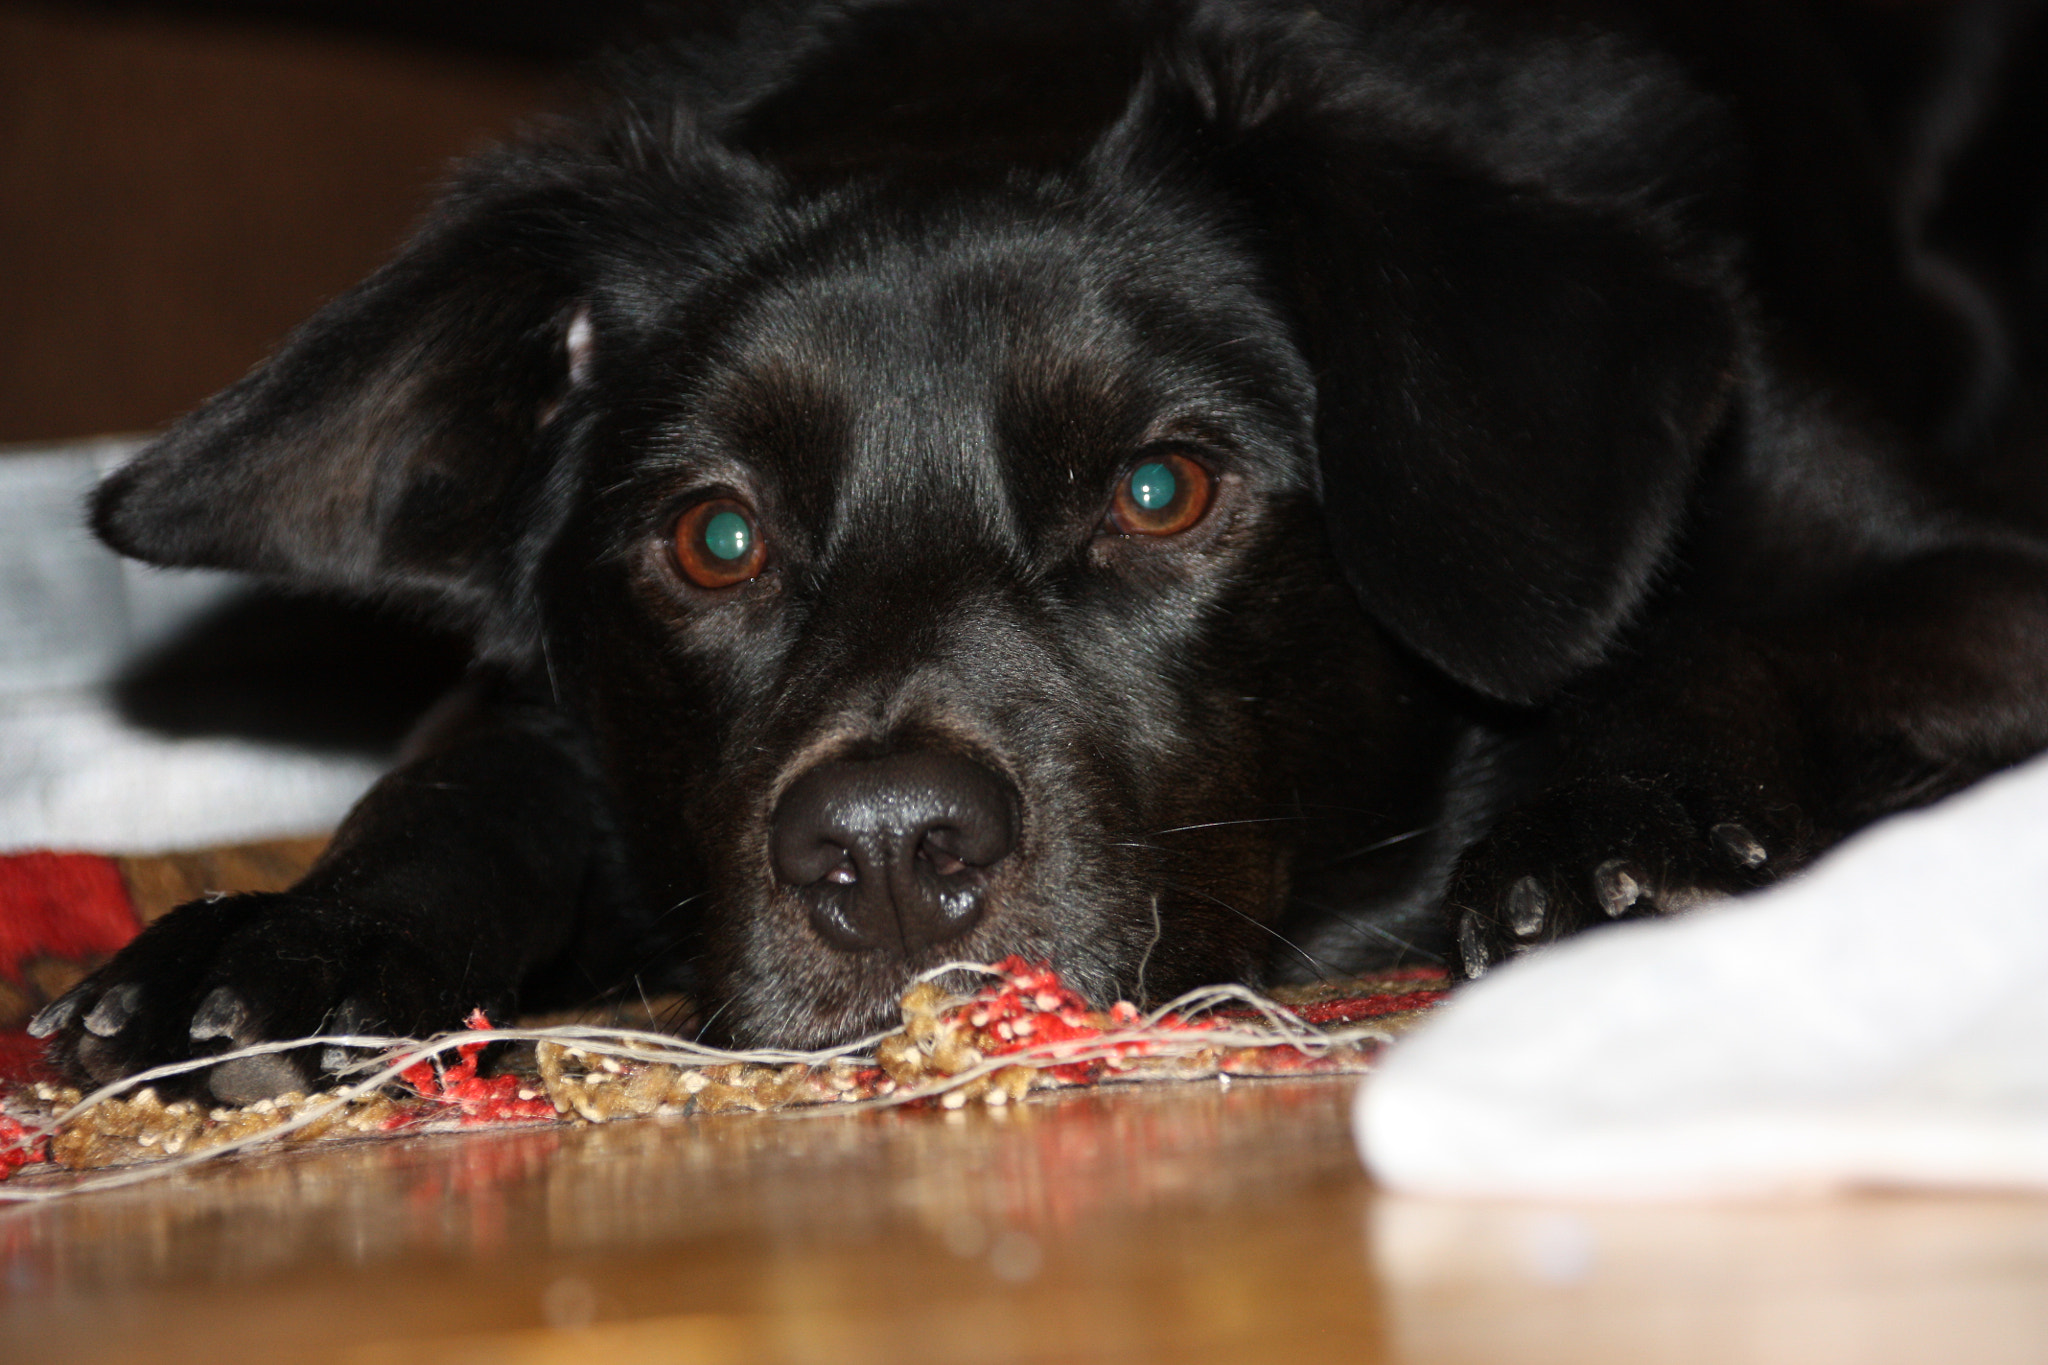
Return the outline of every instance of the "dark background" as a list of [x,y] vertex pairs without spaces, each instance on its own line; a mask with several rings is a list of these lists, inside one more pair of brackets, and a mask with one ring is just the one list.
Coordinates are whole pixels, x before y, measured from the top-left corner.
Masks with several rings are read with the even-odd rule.
[[[550,102],[581,61],[637,7],[591,0],[372,0],[245,3],[0,3],[0,445],[159,429],[261,360],[296,323],[386,259],[424,211],[448,159],[486,145]],[[236,597],[124,670],[114,695],[128,718],[163,734],[221,734],[385,753],[462,667],[461,644],[364,607],[258,591]]]
[[[448,159],[487,145],[554,101],[590,54],[672,15],[742,6],[749,0],[68,0],[0,0],[0,445],[157,430],[259,362],[296,323],[386,259],[425,210]],[[141,661],[123,678],[118,695],[132,718],[171,733],[227,732],[385,748],[460,665],[461,646],[359,608],[266,595],[249,598]],[[1872,39],[1853,55],[1871,90],[1910,98],[1914,82],[1893,75],[1920,62],[1947,0],[1815,0]],[[1981,179],[1995,191],[2009,181],[2007,154]],[[2048,95],[2036,89],[2018,96],[2048,111]],[[1740,0],[1697,0],[1741,15]]]
[[[550,102],[583,58],[673,15],[745,6],[740,0],[0,0],[0,444],[157,429],[249,369],[298,321],[385,259],[424,210],[448,158],[486,145]],[[1923,60],[1947,0],[1814,0],[1821,12],[1853,17],[1869,39],[1855,56],[1873,90],[1913,91],[1888,70]],[[1711,12],[1742,15],[1742,3],[1695,0]]]
[[301,318],[385,259],[424,210],[446,160],[501,136],[547,102],[554,87],[634,7],[602,0],[271,0],[267,3],[0,3],[0,444],[156,429],[250,368]]

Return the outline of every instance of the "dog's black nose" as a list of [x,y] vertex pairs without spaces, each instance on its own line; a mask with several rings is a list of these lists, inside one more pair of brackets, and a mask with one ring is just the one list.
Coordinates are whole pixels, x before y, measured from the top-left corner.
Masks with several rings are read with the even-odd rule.
[[770,854],[776,875],[806,902],[814,929],[828,942],[847,951],[895,947],[906,955],[964,934],[980,919],[989,871],[1013,850],[1017,836],[1017,802],[1009,782],[967,758],[933,751],[912,751],[874,760],[821,762],[789,787],[772,817]]

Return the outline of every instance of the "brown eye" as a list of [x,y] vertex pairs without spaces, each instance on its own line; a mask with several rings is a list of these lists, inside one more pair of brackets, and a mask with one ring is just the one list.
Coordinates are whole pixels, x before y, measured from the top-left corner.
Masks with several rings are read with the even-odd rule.
[[1141,460],[1117,487],[1110,519],[1115,528],[1125,535],[1168,536],[1183,532],[1200,521],[1213,496],[1213,477],[1206,468],[1184,455],[1169,453]]
[[686,576],[699,587],[711,589],[730,587],[758,576],[765,563],[765,544],[748,507],[733,499],[715,499],[700,503],[686,511],[677,523],[674,536],[676,561]]

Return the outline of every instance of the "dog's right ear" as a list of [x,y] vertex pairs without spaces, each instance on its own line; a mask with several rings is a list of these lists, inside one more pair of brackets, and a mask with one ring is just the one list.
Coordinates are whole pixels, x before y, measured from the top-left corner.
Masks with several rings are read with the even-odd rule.
[[486,636],[522,633],[520,574],[534,557],[539,498],[552,462],[551,413],[589,369],[594,329],[586,303],[593,243],[583,241],[592,189],[569,170],[503,155],[473,166],[430,223],[395,260],[315,315],[270,360],[175,426],[102,483],[92,503],[92,525],[107,544],[156,564],[248,570],[298,584],[419,602],[443,619]]

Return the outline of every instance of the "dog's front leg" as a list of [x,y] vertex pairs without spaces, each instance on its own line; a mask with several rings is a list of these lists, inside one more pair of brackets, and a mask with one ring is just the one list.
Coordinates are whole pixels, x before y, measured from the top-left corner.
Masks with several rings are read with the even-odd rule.
[[1964,544],[1872,570],[1824,607],[1758,623],[1707,615],[1671,618],[1636,644],[1631,656],[1559,703],[1548,740],[1557,755],[1549,774],[1467,851],[1452,876],[1445,904],[1464,967],[1471,975],[1523,949],[1614,919],[1668,913],[1784,877],[1860,826],[1891,812],[1925,803],[2042,749],[2048,738],[2048,559],[2026,547]]
[[[359,802],[310,873],[288,892],[209,897],[180,907],[148,928],[112,960],[36,1017],[33,1031],[51,1038],[52,1058],[80,1081],[95,1082],[256,1043],[327,1033],[424,1033],[456,1027],[476,1008],[504,1021],[525,979],[576,947],[585,896],[607,881],[598,789],[558,719],[545,709],[472,695],[433,726],[435,733]],[[159,1087],[237,1103],[310,1087],[344,1060],[343,1054],[310,1047],[224,1063]]]

